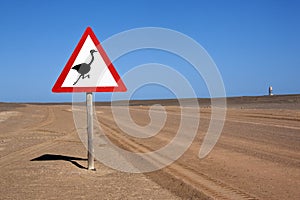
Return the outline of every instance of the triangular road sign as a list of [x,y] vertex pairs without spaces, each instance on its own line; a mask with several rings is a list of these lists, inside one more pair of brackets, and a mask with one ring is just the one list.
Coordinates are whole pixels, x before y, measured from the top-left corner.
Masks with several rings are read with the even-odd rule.
[[124,92],[127,90],[124,84],[104,50],[94,33],[89,26],[85,31],[79,42],[67,63],[52,89],[52,92]]

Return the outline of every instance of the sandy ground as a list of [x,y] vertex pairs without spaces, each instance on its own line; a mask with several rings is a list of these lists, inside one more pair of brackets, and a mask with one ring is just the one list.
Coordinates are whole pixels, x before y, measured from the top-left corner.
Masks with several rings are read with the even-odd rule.
[[[210,117],[210,106],[202,106],[200,114],[201,118],[197,136],[193,143],[183,156],[171,165],[161,170],[155,172],[140,174],[123,173],[112,169],[97,161],[95,163],[96,171],[87,171],[86,150],[76,132],[70,105],[16,104],[0,104],[0,199],[171,199],[300,199],[300,105],[299,96],[283,96],[266,100],[266,97],[245,99],[230,99],[225,125],[221,137],[212,152],[204,159],[198,159],[199,149],[207,129]],[[166,125],[156,136],[146,139],[142,139],[129,136],[121,131],[115,123],[109,106],[96,106],[97,116],[105,133],[116,145],[129,151],[142,152],[157,150],[170,142],[176,133],[180,119],[180,106],[170,105],[165,107],[168,112]],[[131,115],[136,123],[142,125],[149,123],[149,106],[137,101],[138,105],[131,106]]]

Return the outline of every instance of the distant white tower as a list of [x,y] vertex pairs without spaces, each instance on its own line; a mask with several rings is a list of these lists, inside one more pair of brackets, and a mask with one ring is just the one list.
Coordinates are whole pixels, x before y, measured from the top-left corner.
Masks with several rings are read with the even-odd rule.
[[272,86],[269,86],[269,96],[273,96],[273,90]]

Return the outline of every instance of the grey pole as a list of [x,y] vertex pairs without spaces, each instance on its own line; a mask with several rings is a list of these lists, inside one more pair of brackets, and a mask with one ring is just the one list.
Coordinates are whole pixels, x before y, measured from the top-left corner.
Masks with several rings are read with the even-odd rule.
[[272,86],[269,86],[269,96],[273,96],[273,90]]
[[93,94],[91,93],[86,93],[86,97],[87,113],[87,125],[88,143],[88,170],[94,170],[94,156],[93,139],[93,103],[92,105],[93,99]]

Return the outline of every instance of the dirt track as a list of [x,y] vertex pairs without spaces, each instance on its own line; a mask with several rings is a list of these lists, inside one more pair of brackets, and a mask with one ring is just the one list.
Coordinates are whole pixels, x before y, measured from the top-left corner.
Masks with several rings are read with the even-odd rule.
[[[0,120],[0,180],[0,199],[67,199],[80,198],[103,199],[177,199],[184,198],[205,199],[209,197],[220,199],[300,199],[300,108],[299,103],[295,103],[276,107],[264,109],[261,103],[256,110],[253,102],[250,109],[243,105],[232,104],[228,110],[225,126],[219,141],[211,153],[205,158],[201,160],[197,156],[209,123],[210,113],[210,108],[206,107],[201,108],[201,121],[197,136],[190,148],[181,158],[168,167],[156,172],[141,174],[122,173],[109,168],[96,161],[97,172],[85,170],[86,162],[86,150],[77,135],[69,105],[20,105],[16,107],[5,104],[1,105]],[[168,114],[166,125],[155,137],[147,139],[137,139],[121,132],[112,119],[110,107],[106,106],[97,106],[98,118],[105,133],[115,144],[130,151],[139,152],[147,152],[156,150],[167,144],[174,137],[180,118],[179,106],[167,106]],[[131,114],[138,125],[146,125],[149,121],[148,106],[131,106]]]

